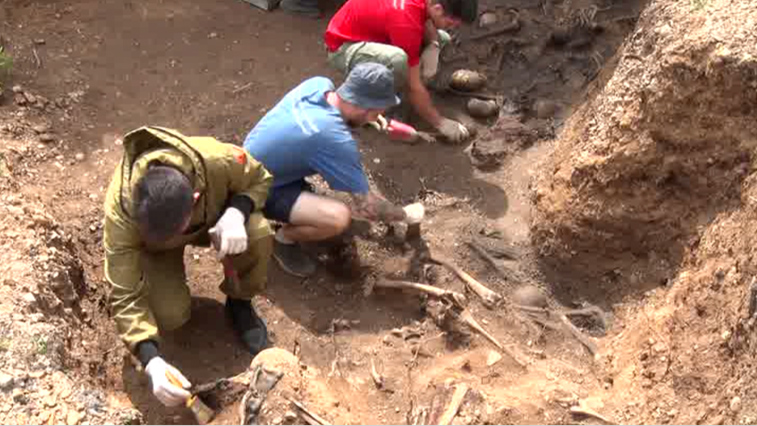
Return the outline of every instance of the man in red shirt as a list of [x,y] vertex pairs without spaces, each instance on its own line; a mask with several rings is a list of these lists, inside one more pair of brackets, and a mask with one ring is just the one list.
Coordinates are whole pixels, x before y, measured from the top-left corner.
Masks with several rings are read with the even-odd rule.
[[395,75],[396,90],[405,90],[409,100],[419,115],[451,141],[458,142],[468,138],[468,132],[462,124],[442,116],[434,106],[424,82],[434,77],[437,71],[441,45],[450,38],[443,30],[457,27],[462,21],[473,22],[477,15],[477,0],[348,0],[330,21],[325,36],[330,64],[346,74],[357,64],[365,62],[378,62],[392,69]]

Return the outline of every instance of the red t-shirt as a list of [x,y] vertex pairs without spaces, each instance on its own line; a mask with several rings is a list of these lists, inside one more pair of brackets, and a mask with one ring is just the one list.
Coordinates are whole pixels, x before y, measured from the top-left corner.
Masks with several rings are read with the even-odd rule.
[[426,17],[426,0],[348,0],[334,16],[331,20],[326,31],[324,39],[329,51],[334,52],[345,42],[374,42],[388,44],[401,48],[407,53],[410,67],[418,65],[422,46]]

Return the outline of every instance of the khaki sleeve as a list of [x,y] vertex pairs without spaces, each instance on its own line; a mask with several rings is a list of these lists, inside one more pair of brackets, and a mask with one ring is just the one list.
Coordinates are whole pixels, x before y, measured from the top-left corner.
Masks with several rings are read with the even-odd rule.
[[133,353],[136,348],[136,344],[144,340],[158,340],[158,330],[156,321],[150,309],[148,300],[149,290],[146,280],[144,280],[141,265],[141,251],[139,247],[139,240],[135,229],[128,225],[116,219],[106,217],[104,228],[105,278],[111,286],[111,292],[109,298],[113,316],[120,337]]
[[253,201],[256,210],[260,210],[264,207],[268,194],[269,189],[273,181],[273,177],[260,162],[256,160],[243,149],[238,147],[234,147],[236,152],[233,159],[229,159],[228,166],[230,174],[230,193],[233,195],[243,195],[248,197]]

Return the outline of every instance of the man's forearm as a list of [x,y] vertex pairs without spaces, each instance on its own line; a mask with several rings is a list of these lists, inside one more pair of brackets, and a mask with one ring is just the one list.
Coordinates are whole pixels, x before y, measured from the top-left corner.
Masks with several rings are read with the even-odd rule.
[[442,118],[441,116],[433,104],[430,94],[423,84],[421,83],[415,85],[411,83],[409,89],[409,95],[410,101],[417,113],[427,122],[434,127],[438,127]]
[[433,23],[430,19],[427,19],[424,30],[424,45],[427,45],[435,41],[439,41],[439,35],[437,30]]
[[355,215],[372,221],[387,222],[391,222],[404,220],[406,216],[404,209],[388,201],[382,197],[372,192],[364,194],[352,194],[353,201],[352,210]]

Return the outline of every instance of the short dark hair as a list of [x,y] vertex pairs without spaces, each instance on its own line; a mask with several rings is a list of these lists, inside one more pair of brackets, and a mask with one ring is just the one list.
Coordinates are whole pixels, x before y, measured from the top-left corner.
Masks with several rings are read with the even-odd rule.
[[478,0],[436,0],[436,2],[444,7],[445,14],[458,18],[465,22],[470,23],[474,22],[476,20],[478,11]]
[[187,218],[191,213],[193,206],[193,189],[188,178],[175,168],[164,166],[152,166],[138,182],[135,189],[135,195],[136,217],[141,234],[146,238],[152,241],[161,241],[172,237],[179,233]]

